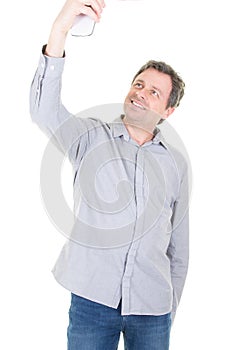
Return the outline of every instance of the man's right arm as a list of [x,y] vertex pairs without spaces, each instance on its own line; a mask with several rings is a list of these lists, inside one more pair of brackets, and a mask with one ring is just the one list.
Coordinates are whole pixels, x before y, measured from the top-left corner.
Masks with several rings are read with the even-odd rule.
[[[92,7],[85,5],[86,0],[81,1],[75,0],[67,0],[54,22],[51,31],[48,42],[43,48],[38,67],[31,86],[30,95],[30,111],[32,119],[49,136],[53,136],[58,129],[57,135],[61,146],[67,150],[72,142],[72,132],[74,135],[77,124],[77,119],[76,121],[63,105],[61,101],[61,86],[62,74],[65,60],[64,50],[66,38],[69,31],[72,26],[76,16],[82,13],[87,15],[99,22],[100,15],[104,6],[103,0],[92,0],[88,2]],[[63,129],[59,129],[60,125],[64,125]]]

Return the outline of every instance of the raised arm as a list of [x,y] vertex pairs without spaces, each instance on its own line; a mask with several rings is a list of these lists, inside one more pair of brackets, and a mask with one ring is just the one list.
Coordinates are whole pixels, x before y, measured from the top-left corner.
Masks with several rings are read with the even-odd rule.
[[64,48],[67,35],[70,28],[71,28],[76,16],[80,14],[86,14],[98,22],[104,5],[104,0],[85,0],[81,1],[75,0],[67,0],[60,12],[53,23],[48,42],[43,48],[42,54],[30,90],[30,111],[32,119],[48,136],[53,136],[62,150],[66,152],[77,138],[80,135],[86,130],[83,121],[73,117],[63,105],[61,101],[61,91],[62,75],[65,59]]

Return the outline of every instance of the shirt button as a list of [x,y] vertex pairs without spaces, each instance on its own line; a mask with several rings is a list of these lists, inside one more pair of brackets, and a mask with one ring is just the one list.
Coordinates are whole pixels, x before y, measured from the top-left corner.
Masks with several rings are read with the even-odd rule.
[[54,65],[51,65],[50,68],[51,72],[52,71],[55,69]]

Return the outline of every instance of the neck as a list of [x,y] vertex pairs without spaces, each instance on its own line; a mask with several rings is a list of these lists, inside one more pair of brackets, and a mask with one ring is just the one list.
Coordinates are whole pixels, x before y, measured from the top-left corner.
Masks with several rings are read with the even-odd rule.
[[154,129],[152,131],[148,131],[139,126],[128,122],[126,116],[124,116],[123,121],[131,138],[135,141],[140,145],[141,145],[148,141],[153,139],[154,135],[153,131]]

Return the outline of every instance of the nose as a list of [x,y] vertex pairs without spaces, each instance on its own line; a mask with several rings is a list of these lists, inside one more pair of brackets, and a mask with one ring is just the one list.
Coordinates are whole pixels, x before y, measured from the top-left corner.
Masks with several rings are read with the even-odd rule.
[[146,93],[145,88],[143,88],[138,91],[136,91],[136,96],[140,99],[141,99],[145,100],[146,98]]

